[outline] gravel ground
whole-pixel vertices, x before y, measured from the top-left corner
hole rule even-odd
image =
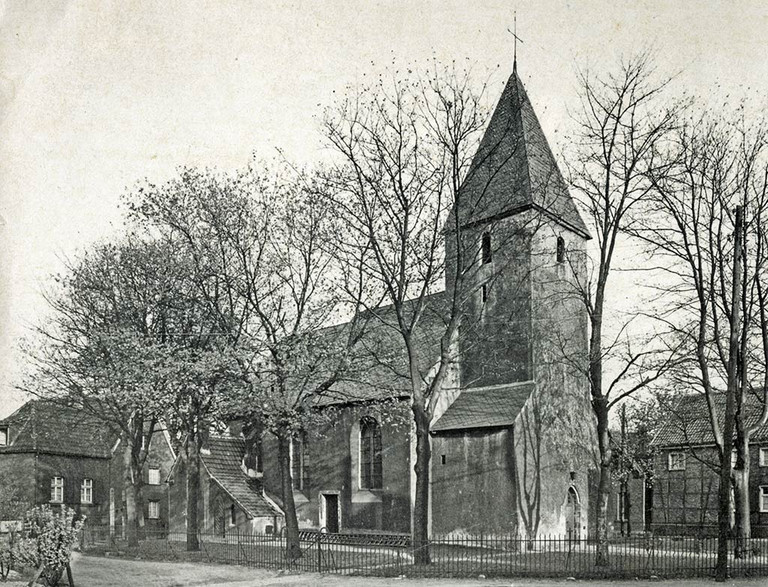
[[[473,580],[430,579],[408,580],[311,574],[292,574],[234,566],[200,563],[160,562],[86,556],[75,552],[73,556],[72,566],[76,587],[179,587],[204,585],[210,587],[294,587],[315,585],[333,587],[400,587],[407,585],[422,587],[448,586],[453,587],[474,587],[527,586],[538,587],[583,584],[592,587],[635,587],[639,585],[652,585],[662,587],[692,587],[704,584],[716,585],[711,581],[704,580],[652,581],[614,581],[520,580],[477,579]],[[727,584],[736,587],[750,587],[765,586],[768,582],[764,579],[732,580]],[[1,587],[18,587],[26,583],[14,582],[0,583]]]

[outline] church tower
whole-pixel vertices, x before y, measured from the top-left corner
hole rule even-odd
[[[468,289],[467,315],[460,338],[461,388],[504,384],[535,379],[540,362],[541,311],[551,314],[563,310],[567,315],[557,317],[561,325],[583,311],[575,307],[562,307],[563,300],[554,300],[558,288],[564,296],[583,269],[585,242],[591,237],[571,197],[515,66],[492,116],[459,194],[451,221],[459,227],[460,239],[455,239],[455,232],[447,231],[447,287],[451,289],[456,269],[450,265],[456,254],[456,241],[461,241],[465,259],[472,259],[473,267],[465,272],[472,275]]]
[[[457,342],[459,390],[432,424],[433,444],[432,490],[435,532],[448,533],[483,528],[485,532],[533,537],[545,534],[586,536],[588,472],[591,466],[594,437],[586,377],[588,324],[586,310],[577,292],[586,272],[586,242],[591,238],[571,196],[515,67],[504,89],[462,185],[446,229],[446,290],[450,293],[459,287],[464,309]]]

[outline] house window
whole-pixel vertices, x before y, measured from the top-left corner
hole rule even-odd
[[[382,489],[382,444],[380,427],[376,419],[369,417],[364,417],[360,423],[360,441],[361,453],[360,464],[361,468],[360,475],[360,484],[363,489]]]
[[[308,481],[305,469],[305,443],[303,434],[298,434],[293,437],[291,444],[290,458],[291,462],[291,471],[294,489],[303,490],[308,487]]]
[[[760,447],[759,450],[759,466],[764,467],[768,466],[768,447]]]
[[[768,513],[768,485],[760,486],[760,497],[759,495],[760,512]]]
[[[482,264],[489,264],[492,260],[491,237],[490,233],[487,232],[482,235]]]
[[[0,427],[0,446],[6,446],[8,443],[8,431],[7,427]]]
[[[160,502],[157,500],[148,500],[148,519],[160,519],[160,507],[159,509]]]
[[[93,480],[87,478],[83,480],[81,486],[81,494],[80,499],[81,503],[86,504],[93,504]]]
[[[64,499],[64,481],[63,477],[53,477],[51,480],[51,503],[63,503]]]
[[[668,454],[668,470],[671,471],[685,470],[686,467],[685,454],[680,452],[673,452]]]
[[[557,263],[564,263],[565,259],[565,242],[562,236],[557,237],[556,254]]]
[[[148,485],[160,485],[160,468],[149,468],[148,473]]]
[[[237,518],[236,507],[233,503],[230,507],[230,526],[235,526],[237,523]]]

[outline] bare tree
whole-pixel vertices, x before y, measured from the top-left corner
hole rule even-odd
[[[588,223],[596,238],[597,258],[592,271],[581,276],[576,285],[589,317],[588,375],[593,410],[596,418],[599,467],[599,481],[597,497],[597,536],[596,565],[608,565],[608,538],[607,515],[612,453],[609,436],[609,416],[611,409],[624,399],[662,376],[672,360],[664,343],[658,340],[634,346],[625,337],[629,320],[613,330],[613,337],[608,338],[606,317],[610,302],[608,287],[624,232],[631,226],[639,207],[654,189],[649,173],[660,173],[666,162],[658,156],[659,148],[675,125],[679,107],[661,102],[668,81],[657,81],[649,54],[642,54],[621,62],[616,73],[598,79],[587,73],[581,73],[581,107],[576,116],[578,128],[570,164],[571,181],[588,215]],[[617,375],[609,381],[604,380],[605,365],[614,363]]]
[[[381,330],[397,342],[410,398],[415,444],[415,498],[411,517],[416,564],[429,564],[428,533],[430,450],[430,425],[442,392],[459,389],[457,355],[480,347],[478,337],[482,336],[483,308],[490,290],[507,264],[515,264],[514,251],[526,250],[542,219],[536,210],[502,226],[492,219],[510,203],[496,201],[491,185],[502,169],[516,177],[524,152],[520,129],[511,123],[504,125],[508,104],[493,131],[480,140],[488,121],[488,109],[484,106],[485,86],[474,89],[471,74],[454,69],[436,70],[424,78],[397,77],[354,92],[327,114],[324,127],[328,141],[339,157],[327,175],[333,202],[347,228],[338,245],[338,255],[360,261],[367,287],[359,303]],[[470,379],[481,377],[481,369],[463,371],[460,377]],[[506,198],[522,197],[517,186],[507,186]],[[507,96],[518,96],[518,82],[515,73]],[[487,261],[502,249],[506,254],[493,266]],[[509,322],[521,319],[517,314],[498,326],[506,335]],[[504,368],[493,358],[486,358],[489,370]],[[529,344],[510,334],[504,343]],[[520,287],[530,275],[519,275]]]
[[[727,577],[727,539],[730,529],[731,485],[735,490],[737,517],[737,557],[747,553],[749,536],[749,436],[767,422],[765,359],[766,355],[765,284],[766,251],[763,221],[766,216],[766,134],[760,121],[751,127],[736,114],[732,119],[703,116],[679,129],[666,157],[674,164],[663,176],[654,176],[655,195],[644,222],[638,223],[634,232],[650,245],[654,258],[667,279],[659,291],[666,303],[665,319],[670,329],[690,351],[690,362],[674,373],[677,380],[705,394],[714,441],[718,449],[720,483],[718,517],[719,521],[718,580]],[[747,392],[758,388],[763,407],[758,418],[748,425]],[[735,445],[735,467],[730,463]]]

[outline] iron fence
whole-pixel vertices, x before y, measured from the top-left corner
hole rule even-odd
[[[81,544],[83,550],[148,559],[202,561],[244,565],[263,568],[377,576],[438,577],[559,577],[619,579],[636,578],[704,577],[713,575],[717,550],[717,539],[712,537],[682,537],[641,535],[612,540],[609,544],[609,565],[597,567],[595,563],[597,545],[594,540],[555,536],[526,539],[515,536],[475,535],[433,537],[426,546],[431,564],[416,564],[417,553],[406,535],[331,533],[305,531],[300,534],[301,557],[288,559],[285,535],[248,533],[235,528],[219,534],[203,533],[198,534],[199,550],[189,552],[186,547],[186,533],[146,531],[135,546],[110,534],[108,527],[88,526],[83,530]],[[730,571],[732,576],[768,576],[768,539],[754,538],[742,558],[730,558]]]

